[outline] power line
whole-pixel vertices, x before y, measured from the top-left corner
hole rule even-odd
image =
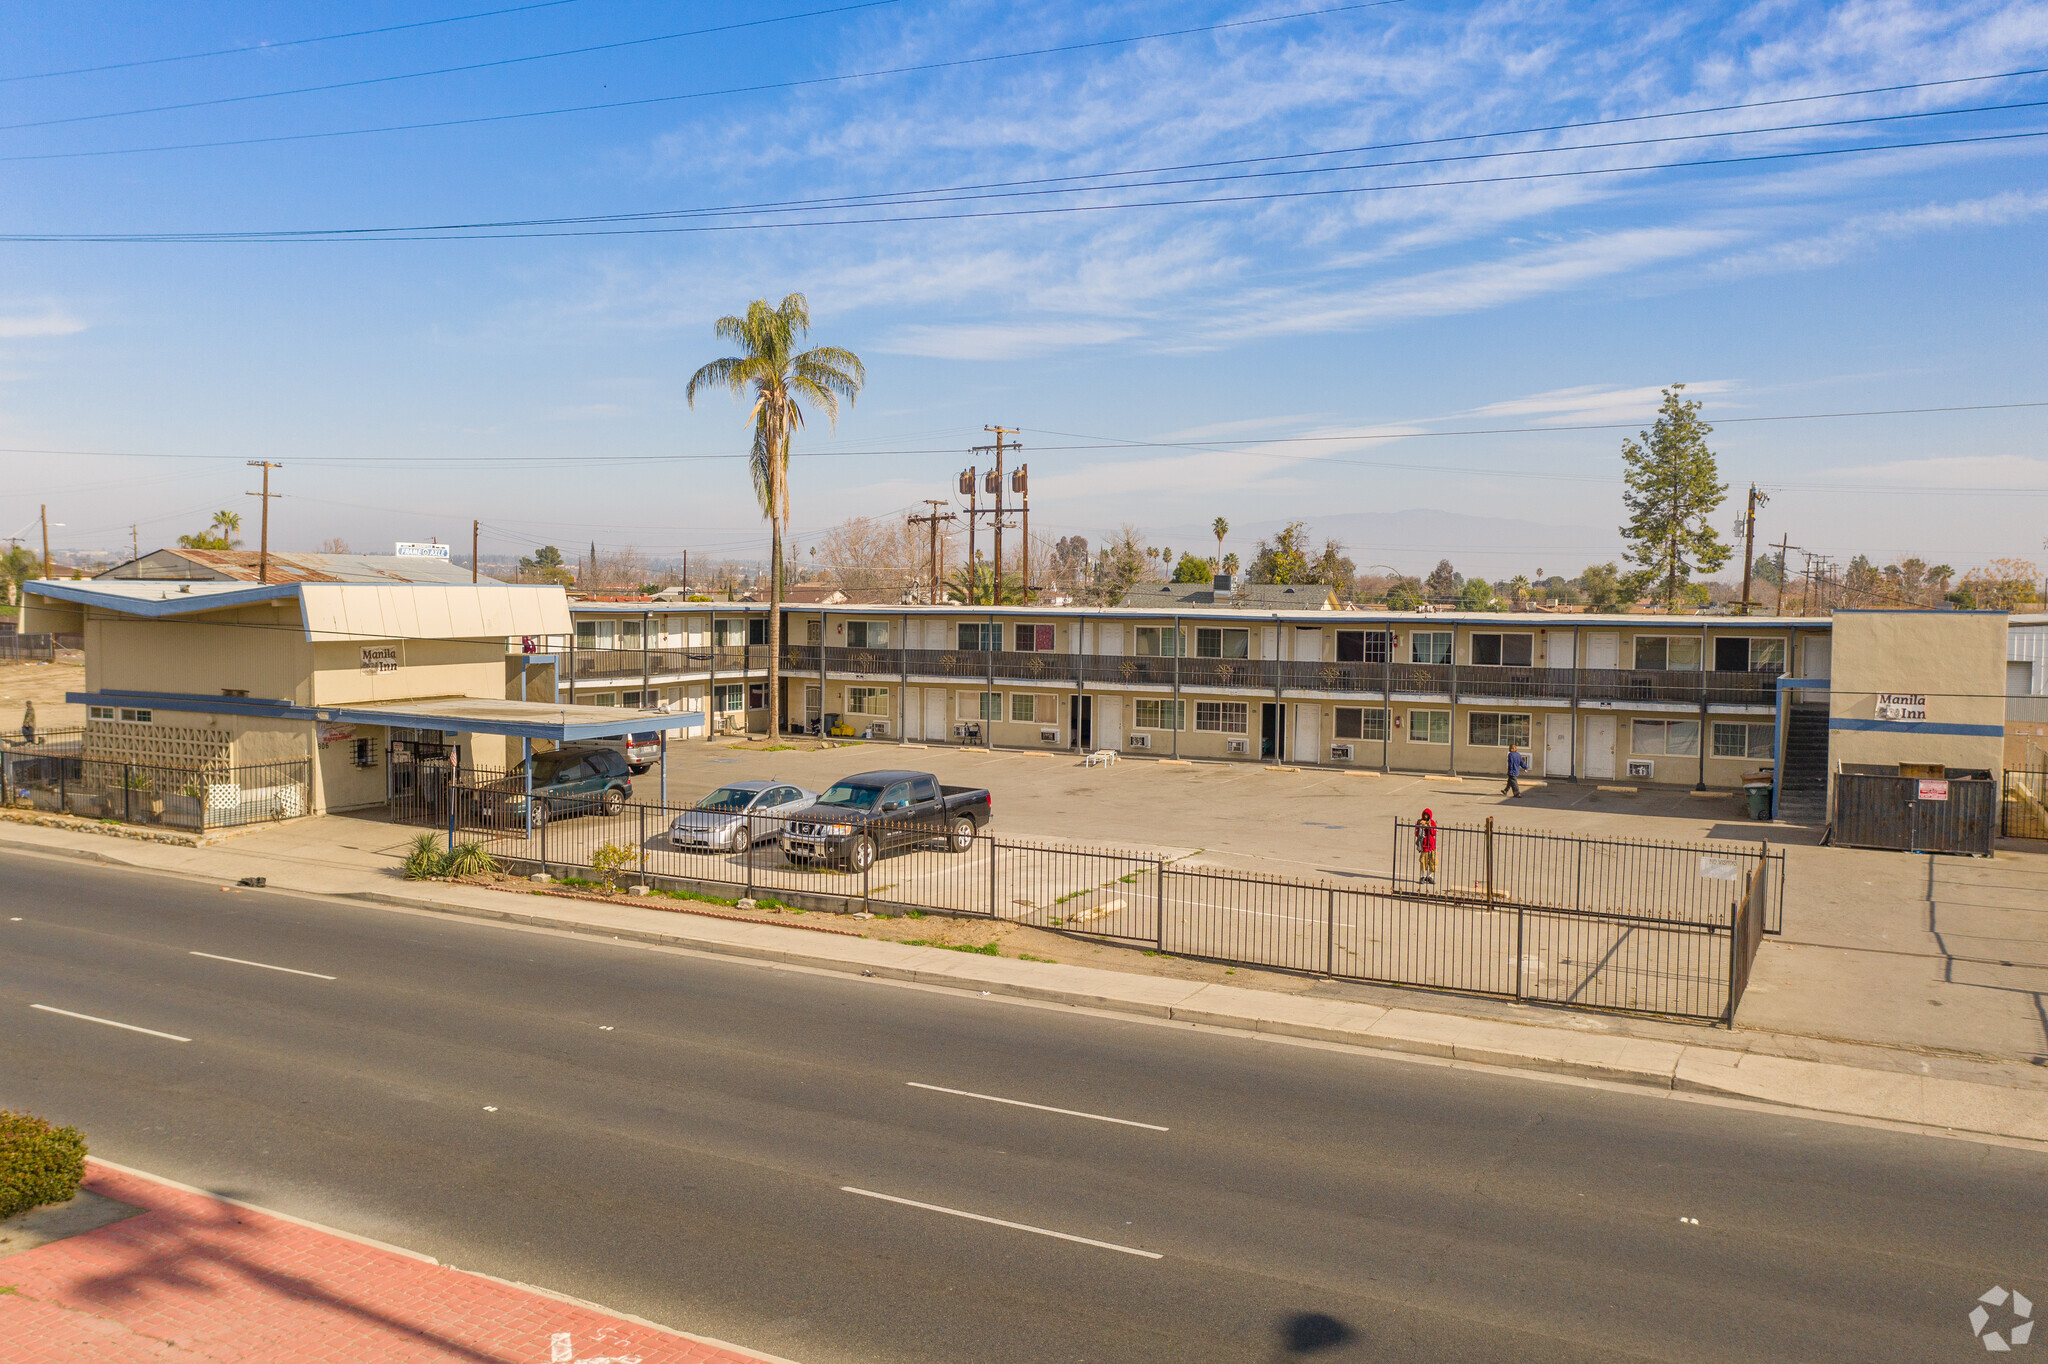
[[[654,105],[741,94],[757,93],[972,66],[1341,14],[1406,3],[1402,0],[1362,0],[1354,3],[1020,51],[827,76],[576,106],[403,125],[197,144],[63,155],[94,155],[184,149],[439,128]],[[641,44],[896,3],[896,0],[866,0],[844,7],[656,37],[491,62],[333,84],[4,125],[0,131],[45,127],[283,97],[478,69]]]
[[[0,132],[59,126],[160,113],[176,112],[343,90],[503,67],[737,31],[896,4],[901,0],[857,0],[850,4],[780,16],[741,21],[666,34],[405,73],[399,73],[286,89],[6,124],[0,124]]]
[[[1256,203],[1495,184],[1538,182],[1590,177],[1813,159],[1887,151],[2024,141],[2048,136],[2048,129],[2016,132],[1603,167],[1396,183],[1128,201],[1104,204],[994,209],[959,212],[790,221],[619,227],[595,227],[542,231],[459,230],[424,232],[384,228],[385,235],[365,235],[376,230],[338,229],[241,233],[0,233],[0,241],[13,243],[180,244],[303,244],[565,238],[743,232],[1045,216],[1229,203]],[[587,220],[592,222],[639,221],[641,214]]]
[[[539,0],[535,3],[488,11],[303,38],[262,42],[242,47],[218,49],[203,52],[139,59],[61,70],[0,76],[0,84],[5,84],[144,67],[241,54],[278,51],[289,48],[445,25],[557,7],[582,2],[578,0]]]

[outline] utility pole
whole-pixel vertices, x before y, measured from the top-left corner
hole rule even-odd
[[[1783,616],[1783,603],[1789,544],[1789,534],[1781,539],[1780,552],[1778,563],[1778,575],[1774,608],[1774,615]]]
[[[131,560],[132,576],[139,577],[139,526],[135,523],[131,523]]]
[[[1004,437],[1020,433],[1019,429],[996,426],[984,427],[996,436],[994,447],[995,467],[990,479],[990,488],[996,499],[993,514],[994,535],[992,592],[991,605],[1000,605],[1002,584],[1002,535],[1004,527],[1003,487],[1004,481],[1003,457],[1005,452]]]
[[[269,473],[272,468],[281,468],[281,464],[266,460],[245,462],[251,467],[260,467],[262,471],[262,492],[247,494],[262,497],[262,508],[260,520],[259,583],[267,583],[268,557],[268,505],[273,495],[269,490]]]
[[[1022,543],[1020,575],[1021,589],[1025,604],[1031,602],[1029,521],[1028,506],[1028,465],[1021,464],[1011,473],[1010,488],[1021,497],[1021,533]]]
[[[958,519],[951,513],[940,514],[939,509],[944,503],[942,499],[923,499],[933,510],[925,516],[913,516],[908,519],[911,525],[924,524],[929,525],[930,541],[929,566],[929,596],[926,604],[936,604],[940,601],[941,567],[939,560],[939,522],[950,522]]]
[[[480,521],[473,518],[472,529],[472,584],[479,582],[479,572],[477,559],[480,531]]]
[[[978,596],[976,530],[979,516],[977,470],[973,465],[961,473],[959,480],[959,490],[969,496],[970,504],[968,515],[969,537],[967,575],[967,585],[968,605],[976,604],[974,599]]]
[[[1767,504],[1769,495],[1762,493],[1753,482],[1749,487],[1748,503],[1744,521],[1745,558],[1740,613],[1745,616],[1751,613],[1751,592],[1754,555],[1754,541],[1756,513],[1759,506]]]
[[[48,580],[52,577],[47,514],[47,504],[40,504],[40,517],[42,530],[43,552],[43,579]]]

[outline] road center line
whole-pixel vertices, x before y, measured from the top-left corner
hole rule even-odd
[[[234,958],[193,950],[188,953],[195,956],[219,961],[333,981],[337,979],[335,976],[241,959]]]
[[[188,1044],[192,1039],[182,1036],[54,1007],[38,1003],[29,1005],[34,1009],[53,1013],[72,1018],[91,1022]]]
[[[1170,1131],[1168,1127],[1108,1116],[1050,1106],[916,1082],[906,1082],[907,1086],[942,1093],[1092,1120],[1162,1132]]]
[[[1158,1260],[1164,1257],[1159,1253],[1130,1247],[937,1205],[842,1185],[842,1191],[849,1193],[942,1214],[1045,1236],[1136,1256]]]

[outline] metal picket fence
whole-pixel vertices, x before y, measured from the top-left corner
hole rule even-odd
[[[697,807],[585,797],[553,807],[529,829],[516,776],[471,770],[442,788],[424,784],[393,804],[394,819],[481,839],[507,868],[591,877],[605,863],[619,882],[703,888],[796,906],[946,914],[1009,920],[1080,938],[1147,948],[1165,954],[1581,1008],[1730,1022],[1783,877],[1782,857],[1763,847],[1748,853],[1734,884],[1708,876],[1717,896],[1678,882],[1661,902],[1646,868],[1675,868],[1678,845],[1645,845],[1630,863],[1625,843],[1605,845],[1619,871],[1579,877],[1580,904],[1538,901],[1528,888],[1555,895],[1553,883],[1528,872],[1545,864],[1530,854],[1502,854],[1510,835],[1495,834],[1495,893],[1487,895],[1483,866],[1467,886],[1463,860],[1435,886],[1376,886],[1286,879],[1175,863],[1147,852],[1053,846],[980,834],[958,843],[941,827],[903,829],[870,859],[791,856],[811,842],[816,816],[738,816],[715,822],[713,847],[676,839],[671,830],[704,822]]]
[[[137,825],[153,825],[190,831],[222,829],[295,818],[310,811],[310,759],[196,769],[88,758],[38,744],[0,749],[0,784],[8,806]]]
[[[2048,840],[2048,770],[2007,769],[2003,773],[1999,826],[2000,836],[2006,838]]]
[[[1765,933],[1779,935],[1783,930],[1784,852],[1771,852],[1764,843],[1692,843],[1605,839],[1495,829],[1490,818],[1484,827],[1437,826],[1437,868],[1432,882],[1424,883],[1415,823],[1395,818],[1393,837],[1394,885],[1438,897],[1500,901],[1577,912],[1603,912],[1648,919],[1720,922],[1754,870],[1764,868]]]

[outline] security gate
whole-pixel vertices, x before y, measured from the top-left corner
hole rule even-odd
[[[1836,844],[1867,848],[1990,856],[1997,826],[1998,784],[1985,772],[1934,779],[1847,772],[1837,773],[1833,833]]]

